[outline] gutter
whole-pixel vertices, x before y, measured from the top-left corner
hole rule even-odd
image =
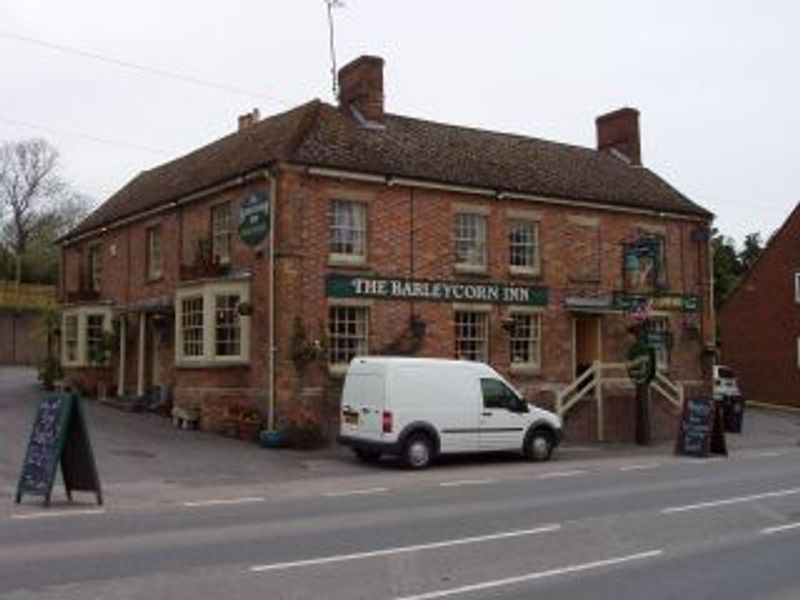
[[[292,164],[288,166],[298,168],[309,175],[361,182],[384,184],[388,186],[399,185],[429,190],[469,194],[485,197],[491,197],[499,200],[508,199],[561,206],[650,216],[702,223],[710,221],[714,215],[694,215],[661,210],[655,208],[631,207],[600,202],[595,202],[573,198],[561,198],[470,186],[463,186],[424,180],[346,170]]]

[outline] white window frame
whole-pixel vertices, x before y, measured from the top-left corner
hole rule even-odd
[[[328,240],[328,250],[329,262],[335,264],[364,264],[367,259],[367,235],[368,207],[366,202],[352,199],[336,198],[329,201],[327,218]],[[349,252],[337,247],[337,244],[352,244],[354,249]],[[337,216],[340,211],[349,211],[347,218],[340,220],[350,222],[340,222]],[[336,240],[339,235],[344,235],[348,241]]]
[[[232,203],[228,201],[211,206],[210,212],[211,230],[211,257],[213,262],[222,265],[230,265],[233,241],[233,226]],[[223,219],[220,215],[224,215]]]
[[[800,271],[794,273],[795,300],[796,303],[800,304]]]
[[[334,329],[334,324],[331,317],[333,310],[347,309],[356,310],[364,315],[363,326],[363,335],[356,338],[357,348],[354,356],[365,355],[369,353],[369,344],[371,307],[371,303],[353,302],[329,302],[327,312],[327,338],[328,343],[327,356],[328,365],[330,373],[342,375],[346,372],[349,362],[333,362],[332,358],[335,342],[339,336]]]
[[[488,214],[477,210],[459,210],[454,214],[453,229],[453,249],[455,270],[463,272],[476,272],[481,273],[486,272],[488,264]]]
[[[90,291],[100,293],[102,285],[102,245],[98,243],[89,244],[87,261],[88,263],[88,282]]]
[[[250,302],[250,282],[212,282],[184,287],[177,290],[175,296],[175,361],[177,366],[211,366],[231,364],[249,364],[250,358],[251,318],[237,313],[239,330],[239,353],[234,355],[218,355],[216,351],[217,347],[217,338],[216,301],[218,296],[239,295],[239,304]],[[198,355],[189,355],[184,353],[183,301],[188,299],[202,297],[203,303],[202,316],[202,353]]]
[[[538,219],[518,216],[510,216],[507,223],[507,234],[509,258],[509,270],[512,275],[521,275],[538,276],[541,272],[541,254],[540,231],[540,223]],[[531,264],[519,265],[512,264],[512,258],[513,254],[512,249],[513,244],[512,237],[512,233],[515,226],[526,226],[531,228],[532,236],[532,241],[530,245],[533,254]]]
[[[485,310],[459,307],[455,310],[453,315],[454,333],[454,354],[456,359],[461,360],[470,360],[488,363],[490,355],[489,322],[489,313]],[[462,316],[468,316],[473,317],[480,329],[482,334],[472,338],[463,338],[461,335],[463,327],[471,326],[471,324],[460,324],[458,318]],[[469,342],[475,342],[477,339],[477,343],[482,343],[482,348],[476,353],[474,359],[467,355],[467,353],[462,351],[462,344]]]
[[[68,367],[99,367],[103,365],[92,365],[89,361],[89,342],[87,332],[88,316],[101,316],[103,320],[102,330],[109,333],[113,331],[111,307],[105,306],[93,306],[87,305],[85,306],[68,308],[62,311],[62,324],[61,351],[62,365]],[[70,359],[67,352],[68,339],[66,335],[68,319],[75,319],[77,326],[77,341],[75,359]]]
[[[161,279],[163,275],[163,258],[161,238],[161,225],[153,225],[146,228],[146,268],[148,281],[155,281]]]
[[[543,312],[541,309],[529,307],[510,307],[509,314],[510,318],[526,317],[531,319],[531,335],[526,339],[529,346],[528,352],[535,355],[535,360],[521,361],[515,361],[513,350],[515,342],[524,342],[525,338],[515,338],[516,329],[509,336],[509,348],[510,370],[514,373],[538,373],[541,369],[543,343],[542,342],[542,318]],[[533,352],[530,347],[534,348]]]

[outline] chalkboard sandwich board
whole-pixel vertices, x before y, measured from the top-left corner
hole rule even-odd
[[[91,447],[88,429],[79,396],[72,392],[51,392],[43,395],[38,407],[25,455],[18,483],[15,501],[20,503],[24,494],[43,496],[45,506],[49,505],[57,469],[60,464],[68,500],[72,501],[72,491],[84,491],[95,492],[98,504],[103,502],[100,484]]]
[[[675,449],[676,454],[700,457],[706,457],[710,454],[718,454],[727,456],[727,450],[719,406],[711,397],[695,397],[685,399],[682,412]]]

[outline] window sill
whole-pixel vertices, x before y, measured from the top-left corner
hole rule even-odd
[[[542,275],[541,273],[541,269],[515,266],[509,266],[509,272],[511,276],[524,278],[535,279],[541,279]]]
[[[146,279],[146,283],[149,284],[155,284],[160,282],[164,280],[163,275],[159,275],[157,276],[148,276]]]
[[[603,282],[600,276],[568,276],[569,281],[574,283],[595,284],[599,284]]]
[[[537,365],[533,364],[523,363],[511,363],[510,368],[510,372],[515,375],[541,375],[541,367]]]
[[[459,274],[467,275],[484,276],[488,276],[488,270],[486,266],[480,266],[465,264],[454,264],[454,271]]]
[[[338,378],[344,378],[346,374],[348,366],[347,364],[338,364],[334,365],[328,364],[328,372],[331,377]]]
[[[353,266],[357,267],[360,266],[366,267],[366,257],[362,255],[332,254],[328,254],[328,266]]]

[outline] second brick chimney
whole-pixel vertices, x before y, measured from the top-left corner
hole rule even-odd
[[[597,146],[599,151],[615,151],[623,155],[634,165],[641,165],[641,156],[639,122],[639,111],[633,108],[626,107],[600,116],[596,118],[597,140]]]
[[[383,122],[384,112],[383,79],[383,69],[384,61],[381,57],[364,55],[352,61],[341,68],[338,73],[339,95],[339,103],[342,108],[354,108],[363,119],[370,122],[379,124]]]

